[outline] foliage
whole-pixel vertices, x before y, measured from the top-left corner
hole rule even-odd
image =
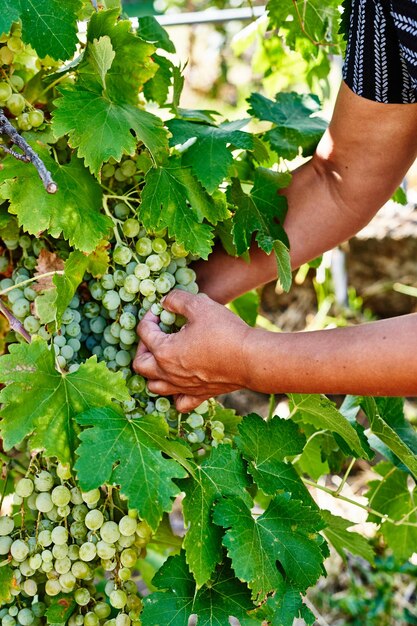
[[[379,538],[398,563],[408,559],[415,545],[417,520],[414,504],[414,479],[417,475],[415,431],[405,417],[400,399],[348,398],[339,408],[326,397],[289,395],[291,418],[240,416],[210,400],[190,415],[178,415],[170,399],[155,396],[130,368],[137,344],[135,325],[149,309],[160,316],[164,332],[177,332],[185,320],[163,316],[161,299],[175,285],[195,293],[198,289],[190,262],[207,258],[219,236],[230,252],[244,256],[254,240],[265,253],[275,255],[283,288],[290,289],[289,242],[283,226],[287,208],[282,191],[291,181],[289,159],[311,155],[326,125],[320,117],[318,97],[292,92],[278,93],[273,100],[255,92],[248,99],[248,118],[230,121],[208,110],[181,109],[181,71],[172,61],[173,42],[153,18],[145,17],[136,32],[110,1],[96,11],[86,2],[8,0],[0,17],[3,109],[33,147],[59,187],[56,194],[47,195],[34,165],[2,152],[0,174],[1,308],[13,326],[7,338],[7,353],[0,358],[1,409],[5,472],[13,483],[23,468],[25,480],[17,482],[12,518],[1,516],[0,603],[12,618],[16,603],[32,612],[34,595],[47,602],[40,617],[49,623],[99,625],[130,624],[187,626],[190,615],[197,614],[199,624],[228,624],[231,615],[245,625],[266,623],[289,626],[297,616],[312,624],[314,617],[301,598],[324,572],[329,542],[345,557],[354,553],[373,563],[373,545],[350,529],[353,522],[320,510],[308,489],[311,485],[339,496],[355,459],[371,462],[375,450],[385,457],[367,491],[369,518],[379,526]],[[279,31],[280,45],[299,49],[305,61],[313,51],[322,69],[328,66],[324,50],[340,46],[338,3],[270,2],[269,21]],[[51,531],[71,554],[94,551],[84,577],[73,574],[69,556],[54,556],[54,575],[43,560],[38,535]],[[336,492],[314,481],[336,465],[348,467],[342,485]],[[234,310],[255,324],[256,293],[234,304]],[[166,515],[181,509],[181,537],[175,535]],[[77,21],[89,17],[85,41],[77,44]],[[142,600],[136,585],[139,576],[155,591]],[[104,527],[83,524],[90,512]],[[52,484],[47,490],[40,484],[47,473]],[[103,597],[106,601],[101,618],[96,611]],[[57,503],[65,492],[71,493],[66,504]],[[62,543],[67,526],[74,534]],[[367,431],[359,420],[370,422]]]

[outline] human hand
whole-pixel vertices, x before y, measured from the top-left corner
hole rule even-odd
[[[148,379],[148,387],[151,392],[163,395],[174,395],[176,407],[180,412],[189,412],[208,398],[244,387],[246,383],[246,370],[245,347],[246,338],[251,329],[238,317],[222,306],[203,294],[193,295],[184,291],[174,290],[164,298],[163,307],[169,311],[180,314],[187,318],[187,322],[179,332],[170,335],[162,332],[158,324],[160,319],[149,311],[138,325],[138,333],[141,339],[133,365],[134,370]]]

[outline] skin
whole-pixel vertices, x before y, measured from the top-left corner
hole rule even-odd
[[[277,334],[249,327],[222,305],[242,294],[277,277],[275,259],[253,246],[250,252],[250,263],[229,256],[218,247],[207,261],[196,264],[197,278],[202,293],[197,296],[175,290],[164,299],[163,306],[168,310],[186,316],[187,323],[178,334],[166,335],[159,329],[158,318],[148,312],[137,328],[141,340],[133,366],[137,372],[148,378],[150,391],[164,395],[174,395],[177,409],[182,412],[189,412],[207,398],[243,387],[266,393],[284,392],[406,396],[417,396],[417,314],[346,328],[310,332]],[[291,184],[285,191],[289,207],[285,225],[291,247],[291,260],[294,269],[348,239],[365,226],[396,189],[417,155],[417,104],[380,104],[357,96],[342,84],[331,122],[311,160],[294,172]]]

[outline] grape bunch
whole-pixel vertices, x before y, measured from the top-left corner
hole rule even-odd
[[[7,559],[13,570],[14,582],[12,591],[13,601],[0,611],[1,626],[35,626],[40,623],[54,597],[70,593],[75,601],[74,610],[68,622],[70,626],[100,626],[127,626],[138,623],[141,603],[134,580],[134,568],[139,557],[144,554],[152,533],[146,522],[138,520],[137,511],[128,509],[116,488],[96,489],[82,493],[71,476],[69,467],[59,464],[50,464],[49,469],[35,468],[15,484],[14,504],[19,510],[16,516],[0,516],[0,555]],[[105,572],[107,580],[102,593],[95,584],[97,572]]]

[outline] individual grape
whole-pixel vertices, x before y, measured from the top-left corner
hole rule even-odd
[[[99,602],[101,601],[97,602],[93,609],[95,614],[99,617],[100,620],[105,619],[110,615],[111,611],[111,607],[105,602]]]
[[[7,516],[0,516],[0,536],[6,536],[11,534],[14,529],[14,520],[11,518]]]
[[[175,322],[176,318],[175,314],[171,312],[163,309],[160,315],[161,322],[169,326],[169,325],[173,325]]]
[[[14,315],[19,318],[23,318],[29,314],[30,310],[30,302],[25,298],[23,297],[18,299],[14,302],[12,306],[12,310]]]
[[[89,542],[85,542],[80,546],[80,550],[79,555],[80,559],[85,562],[89,562],[93,560],[96,556],[97,552],[95,543]]]
[[[158,254],[152,254],[147,257],[146,262],[146,263],[152,272],[158,272],[162,269],[163,265],[163,262]]]
[[[68,530],[63,526],[58,526],[53,529],[51,534],[53,542],[57,545],[64,545],[67,543],[68,539]]]
[[[127,178],[123,173],[121,169],[122,168],[116,168],[115,171],[114,178],[119,182],[124,182]]]
[[[90,593],[87,588],[82,587],[82,588],[77,589],[74,594],[74,599],[76,603],[80,606],[86,606],[90,603],[91,597]]]
[[[52,501],[56,506],[61,507],[66,506],[71,500],[71,492],[66,486],[60,485],[53,489],[51,496]]]
[[[158,293],[165,294],[169,292],[173,287],[174,285],[172,285],[170,280],[166,277],[162,275],[161,275],[157,278],[156,278],[154,282],[156,290]],[[175,278],[174,280],[174,284],[175,284]]]
[[[7,536],[0,536],[0,555],[3,556],[8,554],[10,550],[11,545],[13,541],[11,537]]]
[[[167,242],[163,239],[159,237],[156,237],[152,242],[152,249],[158,254],[159,254],[166,251],[167,249]]]
[[[54,564],[54,568],[57,573],[60,574],[64,574],[69,572],[71,568],[71,563],[70,559],[66,556],[61,559],[56,559]]]
[[[159,323],[159,328],[160,328],[162,332],[166,333],[170,333],[171,331],[171,326],[169,326],[165,324],[162,322]]]
[[[116,550],[113,544],[108,543],[102,540],[96,544],[97,554],[101,559],[108,560],[113,559],[114,555],[115,557]]]
[[[88,512],[85,518],[84,522],[87,528],[91,530],[98,530],[103,525],[104,521],[104,517],[101,511],[97,509],[95,509]]]
[[[119,293],[120,299],[124,302],[131,302],[135,299],[136,295],[136,294],[129,293],[124,287],[121,287],[120,291],[119,289]]]
[[[47,330],[45,326],[41,326],[39,329],[38,334],[40,337],[46,341],[49,341],[51,338],[51,333]]]
[[[151,272],[150,268],[149,267],[146,263],[139,263],[135,265],[134,273],[135,275],[138,279],[143,280],[149,277]]]
[[[0,85],[0,100],[3,104],[4,103],[9,99],[12,94],[12,89],[8,83],[1,80]]]
[[[43,563],[44,562],[52,562],[53,558],[53,555],[51,551],[49,550],[43,550],[41,554]]]
[[[123,566],[126,567],[130,568],[134,567],[138,558],[138,555],[135,549],[131,548],[126,548],[128,549],[123,550],[120,556],[120,560]]]
[[[108,362],[114,360],[117,354],[117,348],[114,346],[107,346],[103,351],[103,356]]]
[[[74,518],[78,521],[82,521],[85,517],[87,510],[84,504],[83,496],[80,489],[77,487],[73,487],[71,490],[71,503],[76,505],[73,510],[73,514]],[[84,517],[76,517],[77,514],[80,515],[84,514]]]
[[[18,247],[18,240],[7,239],[3,239],[3,241],[6,246],[8,250],[16,250]],[[1,54],[2,48],[1,50],[0,48],[0,56]]]
[[[148,297],[156,293],[156,287],[154,282],[150,279],[145,279],[141,281],[140,286],[140,293],[145,296]]]
[[[112,274],[104,274],[101,279],[101,284],[103,288],[107,290],[112,289],[114,289],[115,283],[114,278]]]
[[[116,285],[120,287],[123,286],[125,278],[126,278],[127,274],[125,271],[121,270],[116,270],[113,275],[114,280]]]
[[[18,74],[14,73],[14,74],[10,76],[10,82],[17,91],[22,91],[25,85],[25,83],[24,79],[20,76]],[[26,235],[27,239],[29,239],[28,235],[27,237]]]
[[[11,65],[13,61],[14,57],[14,53],[6,46],[4,46],[0,48],[0,65]]]
[[[116,618],[116,626],[130,626],[131,624],[131,620],[129,616],[125,613],[119,613]]]
[[[171,252],[173,256],[179,258],[183,258],[187,256],[189,252],[185,249],[183,245],[176,242],[174,242],[171,246]]]
[[[12,115],[16,116],[20,115],[26,106],[26,102],[24,97],[20,94],[13,93],[6,101],[6,105]]]
[[[68,547],[68,555],[71,560],[71,561],[75,561],[79,559],[79,546],[76,544],[70,544]]]
[[[18,495],[16,494],[17,493],[13,494],[13,504],[17,506],[20,506],[23,502],[23,498]]]
[[[18,539],[14,541],[11,545],[10,552],[12,556],[15,560],[19,562],[23,562],[27,557],[29,553],[29,549],[27,545],[24,541]]]
[[[81,346],[79,339],[75,338],[69,338],[67,341],[67,345],[71,347],[73,349],[74,353],[76,353],[80,350]]]
[[[109,598],[111,606],[117,609],[123,609],[125,606],[127,602],[127,597],[126,593],[122,590],[117,589],[113,591],[110,594]]]
[[[102,334],[107,325],[107,323],[105,319],[101,316],[100,316],[90,321],[90,328],[92,332],[98,334]]]
[[[125,350],[121,350],[117,352],[115,359],[117,364],[121,367],[125,367],[129,365],[132,359],[132,358],[129,352]]]
[[[29,119],[29,123],[30,123],[32,127],[37,128],[43,124],[44,120],[44,114],[42,110],[38,109],[34,109],[30,111],[29,111],[28,115]]]
[[[137,241],[135,245],[136,250],[139,255],[145,257],[149,256],[152,252],[152,240],[147,237],[142,237],[137,240]]]
[[[8,614],[2,618],[2,626],[14,626],[16,625],[16,621],[12,615]]]
[[[130,218],[123,223],[123,227],[122,228],[123,232],[126,237],[133,238],[137,236],[139,232],[140,228],[139,222],[136,219]]]
[[[34,489],[34,485],[33,481],[29,478],[21,478],[23,479],[19,480],[15,487],[15,493],[21,497],[23,498],[27,498],[28,497],[33,493]]]
[[[105,294],[102,301],[103,306],[108,310],[112,309],[116,309],[119,307],[120,303],[120,299],[119,295],[116,291],[112,290],[108,290]]]
[[[115,170],[114,166],[108,163],[107,163],[103,165],[101,172],[102,177],[106,179],[111,178],[114,174]]]
[[[123,312],[119,320],[120,325],[123,329],[130,330],[134,329],[136,327],[137,321],[135,317],[132,313],[128,312]],[[120,338],[120,333],[119,336]]]
[[[100,492],[98,488],[85,492],[82,493],[82,498],[84,502],[88,505],[95,505],[100,499]],[[85,515],[84,518],[82,519],[85,519]]]
[[[112,345],[117,345],[119,342],[119,338],[117,338],[113,335],[109,326],[107,326],[104,331],[103,333],[103,337],[106,343]]]
[[[195,413],[202,415],[208,412],[209,408],[209,402],[206,400],[197,407],[194,410]]]
[[[133,274],[127,276],[124,282],[123,286],[126,292],[130,294],[136,294],[139,290],[140,286],[140,282],[138,278]]]
[[[189,426],[193,429],[201,428],[204,424],[204,418],[200,415],[196,413],[191,413],[187,419],[186,421]]]
[[[105,290],[99,282],[93,282],[95,283],[90,283],[89,287],[91,295],[95,300],[102,300],[106,292]]]
[[[52,511],[54,507],[50,494],[46,492],[42,492],[37,495],[36,500],[36,507],[38,511],[45,513]]]
[[[7,279],[2,279],[0,282],[0,286],[1,290],[3,290],[13,286],[14,285],[14,281],[12,279],[6,278]]]
[[[134,375],[128,380],[127,385],[129,390],[131,394],[141,393],[145,388],[146,382],[144,378],[142,376],[138,375]]]
[[[100,306],[97,302],[91,301],[85,304],[83,308],[83,312],[84,316],[90,319],[92,319],[98,316],[100,312]]]
[[[60,584],[58,580],[54,579],[51,579],[46,582],[45,587],[45,591],[47,595],[53,597],[57,595],[62,592],[62,589]]]
[[[128,536],[133,535],[136,531],[137,525],[137,521],[127,515],[127,516],[122,517],[120,521],[119,522],[119,530],[122,536]]]
[[[88,579],[91,574],[91,570],[87,563],[82,561],[76,561],[72,564],[71,571],[72,573],[77,579],[82,580]]]
[[[10,37],[9,37],[6,44],[9,49],[10,50],[15,53],[19,52],[23,49],[24,45],[20,37],[16,36],[12,36]]]
[[[65,369],[67,365],[67,361],[66,360],[62,355],[58,355],[56,358],[56,362],[61,369],[63,370]]]
[[[80,325],[76,322],[72,322],[72,323],[66,326],[66,334],[70,337],[77,338],[81,333],[81,329]]]
[[[166,398],[161,397],[157,399],[155,403],[155,407],[158,412],[166,413],[171,408],[171,404],[169,400]]]
[[[168,267],[171,261],[171,256],[170,254],[167,250],[160,253],[159,254],[163,267],[166,268]]]
[[[113,261],[119,265],[126,266],[130,261],[132,257],[132,251],[128,247],[124,246],[117,246],[113,252]]]
[[[99,619],[97,615],[93,612],[87,612],[84,616],[84,625],[87,626],[98,626],[99,624]]]
[[[26,317],[23,323],[23,325],[26,331],[30,334],[35,334],[39,331],[40,327],[40,323],[38,319],[31,315],[27,317]]]
[[[39,570],[42,564],[42,558],[41,554],[37,553],[36,553],[29,558],[29,565],[34,571]]]
[[[130,159],[127,159],[122,162],[120,167],[122,171],[123,174],[128,178],[133,176],[136,172],[136,162]]]
[[[35,617],[32,611],[28,608],[24,608],[19,611],[18,616],[18,620],[21,625],[22,626],[30,626],[34,621]]]
[[[118,540],[120,536],[120,532],[118,526],[115,522],[111,521],[107,521],[101,526],[100,533],[102,540],[110,544],[114,543]]]
[[[196,277],[196,276],[195,272],[191,269],[187,267],[181,268],[181,267],[176,271],[175,276],[176,280],[179,285],[181,285],[185,286],[195,281]]]
[[[16,617],[19,611],[19,607],[15,605],[9,608],[9,615],[13,616],[11,617]]]
[[[76,579],[72,572],[69,571],[64,573],[59,576],[59,582],[64,593],[68,593],[72,592],[76,584]]]
[[[64,544],[59,545],[59,544],[53,546],[52,551],[53,557],[56,559],[61,559],[67,556],[68,556],[68,545]]]
[[[122,329],[120,333],[120,341],[129,346],[137,342],[138,338],[135,331],[133,330]]]
[[[24,583],[23,585],[23,589],[24,593],[28,595],[29,597],[33,597],[37,595],[38,591],[38,587],[36,581],[32,579],[27,579]]]
[[[32,126],[30,123],[28,113],[24,112],[17,116],[17,122],[18,126],[21,130],[26,131],[31,130]]]

